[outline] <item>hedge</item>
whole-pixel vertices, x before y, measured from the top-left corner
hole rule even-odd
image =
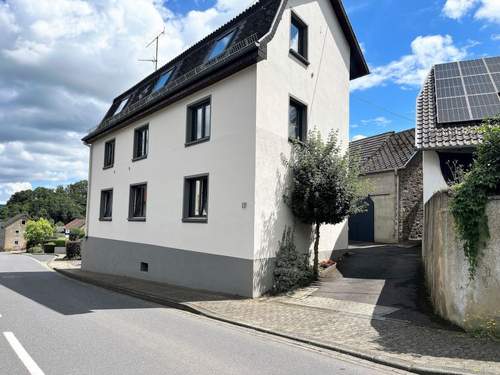
[[[56,246],[54,242],[48,242],[44,244],[43,245],[43,249],[44,253],[51,254],[53,254],[55,251],[55,246]]]
[[[79,241],[68,241],[66,244],[66,254],[68,259],[77,259],[81,258],[81,242]]]

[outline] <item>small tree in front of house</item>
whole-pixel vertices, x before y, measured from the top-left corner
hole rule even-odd
[[[54,228],[52,225],[47,219],[42,218],[36,221],[30,219],[27,223],[24,235],[29,247],[42,245],[46,241],[54,234]]]
[[[285,162],[290,172],[291,181],[285,196],[285,201],[297,218],[305,224],[314,225],[315,233],[313,271],[314,277],[317,278],[319,271],[319,264],[318,253],[321,224],[338,224],[345,220],[349,215],[357,213],[363,210],[362,200],[363,194],[363,186],[359,179],[359,172],[358,163],[349,158],[348,153],[342,153],[336,132],[331,132],[325,142],[318,130],[313,130],[308,134],[308,138],[305,142],[297,140],[292,140],[292,152],[290,160]]]

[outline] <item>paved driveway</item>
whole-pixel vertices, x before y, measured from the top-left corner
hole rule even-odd
[[[336,272],[327,277],[321,279],[318,290],[312,294],[313,296],[373,305],[383,307],[389,307],[394,309],[384,309],[384,316],[430,325],[439,325],[443,329],[444,322],[432,314],[432,310],[427,301],[421,265],[421,249],[419,245],[410,246],[362,244],[350,246],[347,255],[343,255],[347,250],[335,253],[333,258],[342,257]],[[386,311],[393,311],[387,315]]]

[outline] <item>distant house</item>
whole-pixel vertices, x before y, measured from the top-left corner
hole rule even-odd
[[[363,241],[391,243],[421,239],[422,233],[423,208],[422,201],[422,157],[415,147],[415,130],[411,129],[400,132],[389,132],[351,142],[349,146],[350,154],[358,158],[361,164],[362,179],[369,185],[369,197],[365,200],[368,206],[366,212],[349,218],[349,240],[354,241]]]
[[[87,235],[82,254],[82,270],[115,274],[252,297],[259,296],[272,286],[273,267],[280,240],[286,227],[294,227],[297,248],[307,252],[312,245],[311,226],[298,223],[283,200],[287,171],[281,158],[290,156],[292,139],[306,139],[308,128],[317,127],[325,137],[332,130],[337,130],[341,141],[347,146],[349,118],[349,81],[368,74],[368,69],[341,0],[261,0],[132,87],[116,97],[100,125],[83,139],[90,148],[89,202],[87,212]],[[334,248],[344,248],[347,244],[347,223],[324,226],[320,241],[321,256],[329,257]]]
[[[65,225],[64,226],[64,230],[66,234],[69,234],[72,228],[73,229],[80,229],[85,230],[85,226],[86,226],[84,218],[77,218],[73,220]]]
[[[24,236],[26,225],[28,219],[28,215],[24,214],[19,214],[3,222],[0,226],[0,251],[13,251],[22,250],[26,249],[26,241]]]
[[[500,57],[493,57],[474,60],[447,63],[435,65],[431,70],[418,97],[417,104],[416,145],[418,149],[423,151],[423,176],[424,204],[437,192],[447,188],[453,183],[458,168],[466,168],[472,163],[472,156],[475,146],[481,142],[481,135],[478,131],[478,126],[483,119],[500,114]]]

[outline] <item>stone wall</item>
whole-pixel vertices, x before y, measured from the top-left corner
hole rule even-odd
[[[484,329],[496,327],[496,333],[500,335],[500,222],[498,218],[500,214],[500,197],[492,198],[487,207],[487,212],[491,237],[482,252],[474,279],[469,280],[468,263],[464,255],[463,245],[457,238],[454,228],[454,220],[449,208],[449,197],[447,192],[441,192],[436,194],[425,204],[425,226],[423,244],[423,258],[427,285],[436,313],[448,320],[468,330]]]
[[[423,184],[422,161],[422,154],[420,151],[411,161],[406,168],[399,171],[399,195],[400,199],[399,208],[399,226],[398,230],[399,236],[399,241],[418,240],[422,240],[423,222]]]

